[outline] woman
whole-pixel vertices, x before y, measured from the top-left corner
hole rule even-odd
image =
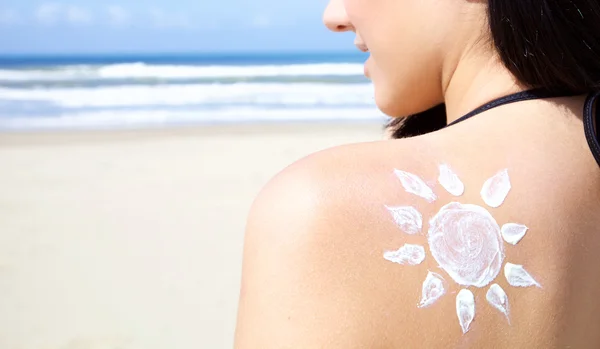
[[[357,48],[371,53],[364,70],[374,83],[377,106],[396,120],[390,124],[392,136],[400,139],[344,146],[314,154],[288,167],[266,186],[252,207],[247,228],[236,344],[240,348],[600,348],[600,214],[600,149],[593,105],[600,89],[600,3],[593,0],[421,0],[332,0],[325,13],[325,23],[333,32],[355,31]]]

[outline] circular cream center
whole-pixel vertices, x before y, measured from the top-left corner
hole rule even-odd
[[[500,271],[504,257],[502,240],[500,228],[495,220],[487,210],[477,205],[462,204],[454,202],[442,207],[438,213],[431,219],[428,235],[428,240],[431,253],[441,268],[445,270],[458,284],[466,286],[484,287],[496,278]]]

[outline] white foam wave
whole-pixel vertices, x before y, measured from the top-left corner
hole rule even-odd
[[[139,111],[111,111],[87,112],[63,114],[57,117],[34,116],[25,118],[0,118],[0,130],[32,130],[39,129],[44,130],[63,129],[136,128],[183,124],[222,123],[237,123],[263,121],[271,122],[276,121],[385,121],[386,117],[375,108],[341,108],[293,109],[288,108],[272,109],[248,108],[231,108],[222,110],[181,111],[165,110]]]
[[[45,102],[61,108],[93,108],[181,106],[192,105],[273,105],[302,106],[374,106],[373,93],[373,88],[371,84],[327,84],[305,83],[282,84],[278,83],[239,83],[235,84],[207,84],[185,85],[122,86],[89,88],[44,88],[30,89],[0,88],[0,99],[7,101],[38,102]]]
[[[30,69],[14,70],[0,69],[0,81],[11,82],[42,81],[63,81],[137,79],[170,79],[174,80],[189,79],[198,79],[268,77],[319,76],[359,76],[363,74],[363,65],[355,63],[330,63],[308,64],[274,65],[234,66],[217,65],[205,66],[183,65],[151,65],[143,63],[130,63],[99,66],[76,65],[53,69]]]

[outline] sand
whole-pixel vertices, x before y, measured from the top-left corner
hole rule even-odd
[[[253,199],[268,179],[292,162],[312,152],[340,144],[382,139],[381,125],[374,123],[337,124],[306,124],[211,126],[162,130],[0,134],[0,349],[201,349],[232,348],[240,275],[245,218]]]

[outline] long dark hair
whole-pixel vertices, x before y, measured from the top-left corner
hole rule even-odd
[[[531,88],[542,88],[576,94],[589,92],[600,89],[600,0],[488,0],[488,20],[492,43],[499,55],[503,64],[522,84]],[[405,138],[430,132],[443,128],[446,124],[446,106],[442,104],[428,110],[403,119],[395,118],[387,126],[393,138]]]

